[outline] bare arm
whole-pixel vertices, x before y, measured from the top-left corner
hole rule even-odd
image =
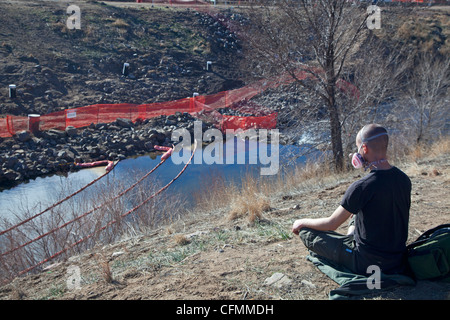
[[[324,231],[334,231],[353,214],[341,206],[339,206],[333,213],[331,216],[324,218],[320,218],[312,219],[314,218],[306,219],[300,219],[295,221],[292,228],[292,231],[295,235],[299,233],[300,229],[305,227],[317,230]]]

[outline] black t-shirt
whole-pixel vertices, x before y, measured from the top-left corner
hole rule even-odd
[[[346,192],[341,203],[344,208],[355,215],[355,230],[354,237],[356,245],[356,266],[359,273],[366,274],[368,265],[377,265],[384,274],[401,272],[404,266],[403,261],[408,234],[409,212],[411,201],[411,182],[407,175],[397,168],[393,167],[387,170],[373,170],[366,176],[352,184]]]

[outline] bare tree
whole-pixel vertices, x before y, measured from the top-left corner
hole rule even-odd
[[[449,98],[450,82],[450,58],[428,53],[426,53],[418,56],[416,65],[408,80],[408,87],[406,91],[406,97],[405,101],[408,117],[406,117],[407,121],[413,125],[410,127],[415,129],[415,138],[417,143],[423,143],[443,133],[443,130],[448,130],[450,120],[449,116],[450,106]]]
[[[250,67],[264,77],[283,74],[287,75],[312,95],[319,98],[315,106],[316,110],[324,110],[329,123],[331,146],[336,169],[340,170],[344,168],[342,129],[342,125],[354,111],[358,109],[358,104],[352,104],[353,111],[342,108],[342,90],[347,90],[347,97],[350,89],[349,83],[342,80],[354,73],[349,62],[351,57],[359,56],[360,60],[359,67],[368,63],[364,60],[371,55],[366,49],[362,48],[363,42],[371,31],[367,27],[367,20],[370,15],[367,11],[367,4],[361,5],[344,0],[282,0],[261,2],[259,7],[253,6],[248,12],[251,23],[246,33],[247,53],[251,58]],[[373,86],[379,94],[384,90],[378,84]],[[367,99],[359,103],[369,104]],[[378,81],[387,74],[377,77]]]

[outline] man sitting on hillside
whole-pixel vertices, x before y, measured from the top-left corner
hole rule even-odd
[[[411,194],[411,182],[407,175],[394,166],[390,165],[386,158],[388,143],[388,135],[386,129],[376,124],[370,124],[363,127],[358,133],[356,139],[357,153],[353,155],[353,164],[360,162],[365,169],[371,169],[370,173],[352,184],[346,192],[339,206],[332,215],[326,218],[306,219],[295,220],[292,231],[299,236],[307,248],[324,258],[348,269],[352,272],[363,275],[367,275],[369,266],[376,264],[384,274],[402,273],[406,264],[405,255]],[[333,232],[352,215],[352,219],[347,236]]]

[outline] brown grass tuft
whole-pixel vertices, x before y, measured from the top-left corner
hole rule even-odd
[[[235,193],[231,197],[229,194],[230,202],[230,210],[228,214],[228,220],[234,220],[246,216],[249,222],[252,223],[262,218],[262,214],[271,208],[268,194],[273,190],[269,189],[272,185],[258,181],[253,177],[248,174],[243,183],[243,185],[240,191]]]
[[[116,19],[115,21],[111,23],[111,26],[114,27],[126,29],[131,26],[124,20],[122,19]]]
[[[178,234],[173,237],[173,241],[174,241],[176,245],[180,245],[181,246],[186,245],[190,243],[190,241],[186,236],[181,234]]]
[[[100,267],[101,275],[103,279],[106,283],[113,283],[114,279],[113,278],[111,269],[109,263],[108,259],[103,256],[103,254],[97,254],[96,253],[95,258]]]

